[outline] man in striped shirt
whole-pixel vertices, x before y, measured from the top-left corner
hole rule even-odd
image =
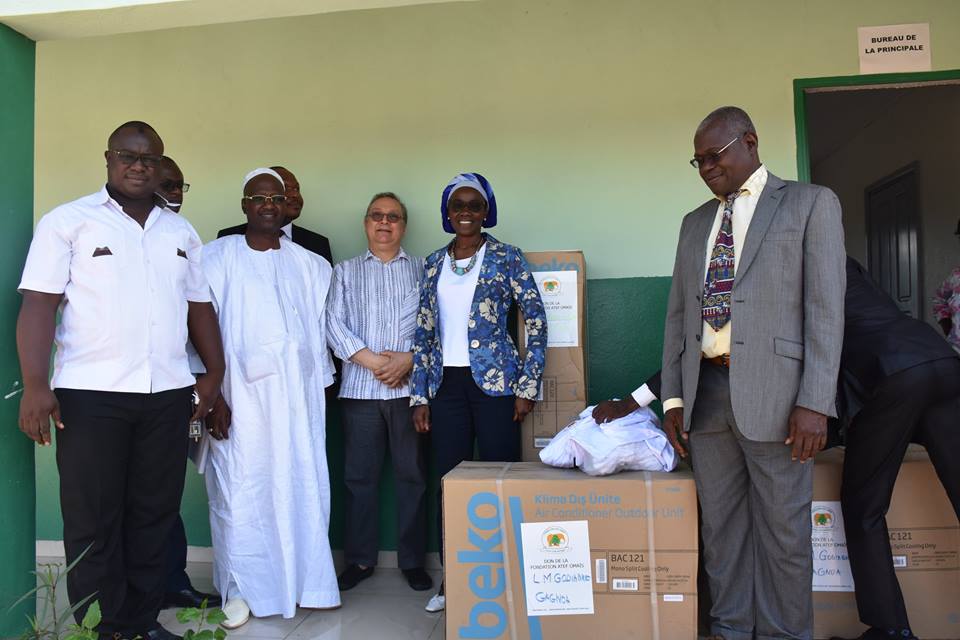
[[[423,258],[409,256],[401,247],[407,224],[407,209],[394,193],[379,193],[372,198],[363,220],[369,248],[365,253],[335,266],[327,308],[328,344],[344,364],[340,393],[345,441],[346,524],[345,553],[347,567],[338,579],[341,591],[349,590],[373,573],[378,553],[378,488],[385,452],[390,449],[397,499],[398,565],[414,590],[429,590],[433,582],[423,568],[426,545],[426,474],[425,439],[415,431],[411,420],[408,379],[412,366],[412,344],[419,301],[419,285],[423,272]]]

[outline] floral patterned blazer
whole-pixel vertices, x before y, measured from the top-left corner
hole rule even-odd
[[[500,242],[486,233],[486,247],[468,319],[468,333],[471,371],[475,382],[487,394],[493,396],[513,395],[532,400],[538,397],[544,368],[547,342],[547,324],[543,302],[526,260],[519,248]],[[414,338],[410,406],[425,405],[436,396],[443,378],[443,359],[438,323],[439,316],[437,286],[447,249],[443,247],[426,258],[420,296],[420,306]],[[508,314],[513,301],[517,302],[525,321],[527,340],[526,358],[521,362],[517,348],[508,332]]]

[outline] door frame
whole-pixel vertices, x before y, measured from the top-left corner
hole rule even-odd
[[[809,152],[809,140],[806,119],[807,114],[806,95],[816,90],[853,90],[861,88],[879,89],[884,88],[905,88],[933,84],[960,84],[960,69],[925,72],[911,72],[793,79],[797,164],[798,181],[809,182],[811,177],[811,170]]]

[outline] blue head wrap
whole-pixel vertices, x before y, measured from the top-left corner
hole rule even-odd
[[[448,203],[451,196],[456,190],[462,187],[472,188],[480,193],[486,201],[488,206],[487,215],[481,227],[490,228],[497,225],[497,206],[493,190],[487,179],[478,173],[461,173],[454,177],[443,190],[441,201],[441,218],[444,231],[451,234],[455,233],[448,217]]]

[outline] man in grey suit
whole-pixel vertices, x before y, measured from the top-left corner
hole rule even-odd
[[[782,181],[760,164],[757,132],[747,113],[736,107],[722,107],[706,117],[695,132],[693,165],[716,197],[687,215],[682,222],[666,319],[662,376],[666,432],[680,454],[691,456],[702,513],[704,560],[712,598],[712,637],[733,640],[786,638],[807,640],[812,637],[811,538],[812,456],[826,444],[826,417],[835,415],[835,393],[844,326],[845,255],[840,207],[836,196],[825,187]]]

